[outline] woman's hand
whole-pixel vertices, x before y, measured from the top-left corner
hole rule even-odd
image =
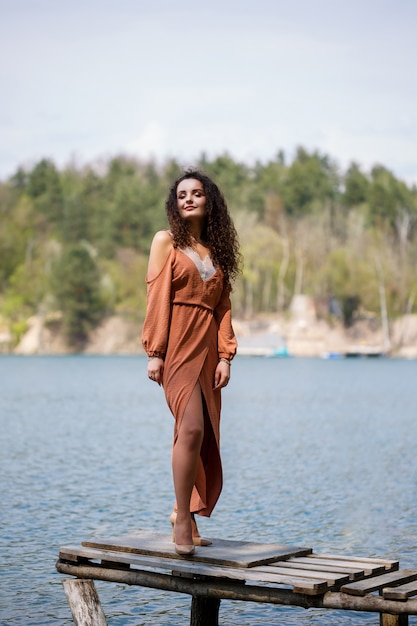
[[[163,380],[164,360],[158,357],[151,357],[148,361],[148,366],[147,370],[149,379],[155,382],[159,385],[163,384]]]
[[[230,363],[225,360],[220,360],[216,368],[214,378],[214,389],[217,390],[227,386],[230,379]]]

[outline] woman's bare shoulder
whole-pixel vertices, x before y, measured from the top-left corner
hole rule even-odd
[[[152,244],[152,245],[157,244],[155,245],[169,248],[168,247],[173,245],[173,238],[171,232],[167,230],[161,230],[157,232],[156,232],[153,239]]]
[[[173,248],[173,239],[171,233],[166,230],[162,230],[155,233],[151,246],[147,275],[149,281],[156,277],[161,271],[164,266],[168,256]]]

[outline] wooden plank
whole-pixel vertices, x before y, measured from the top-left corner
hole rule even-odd
[[[62,581],[67,600],[70,607],[74,622],[76,626],[108,626],[93,580],[80,580],[68,579]]]
[[[60,558],[67,561],[76,563],[80,562],[81,558],[79,546],[66,546],[60,548],[59,553]]]
[[[70,553],[73,557],[76,552],[83,562],[80,566],[80,572],[84,567],[85,559],[116,563],[128,563],[132,566],[138,566],[142,568],[162,569],[199,576],[228,579],[241,582],[250,581],[256,583],[267,583],[292,587],[296,584],[298,589],[303,589],[302,593],[313,595],[327,591],[329,586],[326,580],[317,576],[314,580],[301,576],[291,576],[286,572],[276,572],[265,567],[265,571],[258,571],[254,568],[242,569],[197,562],[190,559],[171,559],[111,551],[107,551],[82,547],[77,548],[73,547],[61,547],[60,552],[60,558],[65,562],[65,555]]]
[[[350,581],[358,580],[364,577],[364,570],[345,567],[345,568],[323,565],[312,563],[306,563],[300,562],[296,559],[290,559],[287,561],[279,561],[268,565],[271,566],[278,566],[284,568],[295,568],[298,570],[304,570],[317,573],[322,572],[328,572],[332,574],[338,574],[342,577],[346,577]]]
[[[340,591],[347,594],[363,596],[374,591],[380,590],[391,585],[399,585],[416,580],[417,580],[417,572],[408,570],[401,570],[370,578],[361,581],[350,583],[341,587]]]
[[[251,571],[289,575],[287,576],[301,577],[307,579],[326,581],[331,586],[343,584],[349,582],[349,576],[323,571],[319,572],[287,567],[280,567],[276,564],[265,566],[259,566],[251,569]]]
[[[336,609],[338,610],[417,615],[417,600],[411,598],[406,602],[385,600],[382,596],[371,594],[361,597],[330,591],[324,594],[312,595],[297,593],[290,589],[274,586],[243,585],[241,581],[234,583],[220,578],[215,580],[202,578],[188,579],[178,578],[157,572],[143,572],[139,570],[114,570],[88,565],[76,565],[59,561],[56,565],[57,570],[63,574],[67,575],[130,585],[140,586],[172,592],[231,600],[247,601],[285,606],[298,606],[306,608]]]
[[[328,554],[317,554],[311,553],[311,558],[327,559],[341,561],[349,561],[357,563],[366,564],[371,564],[380,565],[384,567],[387,571],[397,570],[399,567],[399,560],[392,560],[377,558],[369,557],[371,558]]]
[[[386,599],[393,600],[405,601],[410,597],[417,595],[417,582],[410,582],[405,584],[397,586],[393,588],[389,587],[382,590],[383,597]]]
[[[56,567],[59,572],[73,576],[124,584],[141,586],[180,593],[231,600],[238,600],[296,606],[307,608],[314,606],[322,607],[323,595],[318,588],[318,594],[312,593],[293,593],[293,590],[283,587],[252,584],[248,585],[242,584],[242,581],[232,582],[224,579],[202,578],[197,577],[192,579],[173,576],[156,572],[144,572],[140,570],[110,570],[99,566],[85,565],[76,565],[58,560]]]
[[[380,564],[364,563],[360,561],[342,560],[320,558],[316,558],[312,555],[311,557],[305,557],[307,558],[299,557],[298,562],[303,562],[307,564],[313,564],[315,563],[325,567],[329,566],[336,567],[345,572],[347,567],[357,568],[367,576],[381,574],[386,572],[386,568]]]
[[[294,557],[296,558],[291,558],[284,562],[277,562],[281,567],[294,566],[301,569],[307,569],[311,571],[326,571],[338,573],[344,573],[348,575],[350,580],[353,581],[364,577],[365,573],[364,569],[349,567],[347,565],[343,566],[340,564],[335,565],[330,561],[321,563],[307,557],[306,558],[302,558]]]
[[[202,564],[187,558],[188,559],[163,558],[159,557],[90,548],[69,546],[60,548],[59,556],[62,561],[69,561],[77,563],[75,556],[76,554],[81,564],[87,560],[100,562],[105,568],[109,562],[115,566],[119,564],[121,569],[127,564],[131,566],[138,566],[142,568],[147,568],[155,570],[167,570],[171,571],[175,574],[209,576],[237,579],[244,582],[246,574],[243,568],[236,569],[208,564]],[[67,559],[67,554],[71,555],[71,559]]]
[[[285,560],[293,556],[304,556],[311,553],[313,549],[277,544],[262,544],[247,542],[225,540],[212,538],[212,545],[205,547],[197,547],[194,556],[188,557],[202,562],[246,568],[264,564],[279,560]],[[132,535],[107,539],[100,539],[82,542],[82,546],[107,550],[129,552],[136,554],[143,554],[165,558],[183,558],[175,554],[174,546],[171,540],[171,535],[165,535],[146,532],[141,532],[136,535]]]

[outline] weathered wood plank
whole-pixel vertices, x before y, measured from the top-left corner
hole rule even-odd
[[[70,547],[61,547],[59,555],[61,559],[75,562],[87,559],[100,561],[104,565],[108,563],[131,565],[139,565],[143,567],[153,567],[161,569],[175,569],[183,572],[193,574],[221,576],[227,577],[231,576],[231,571],[217,566],[215,572],[210,565],[205,567],[192,561],[181,559],[177,560],[157,557],[150,557],[136,554],[90,548],[69,546]],[[284,569],[297,569],[297,576],[303,576],[305,572],[315,572],[304,577],[330,580],[333,585],[335,580],[339,585],[349,581],[351,571],[355,572],[357,578],[364,570],[357,570],[343,571],[339,568],[329,569],[326,576],[325,565],[316,565],[314,560],[301,559],[291,559],[287,561],[279,561],[265,566],[268,570],[261,570],[273,573],[269,568],[277,566]],[[238,578],[243,580],[247,576],[239,569]],[[307,560],[307,564],[302,562],[299,568],[298,562]],[[259,565],[255,570],[260,572]],[[320,572],[325,572],[321,577]]]
[[[416,581],[394,587],[383,588],[382,592],[384,598],[394,600],[404,601],[413,596],[417,595],[417,583]]]
[[[353,571],[361,571],[367,576],[380,574],[386,572],[384,565],[373,563],[365,563],[359,560],[355,561],[353,559],[348,561],[341,559],[337,560],[334,558],[330,559],[320,558],[316,558],[314,554],[309,557],[297,557],[297,563],[304,563],[308,565],[312,564],[317,564],[322,566],[325,568],[329,566],[332,567],[337,568],[342,571],[348,572],[349,568],[353,568]],[[288,562],[292,562],[293,559],[289,559]]]
[[[307,548],[277,544],[261,544],[249,542],[234,541],[212,538],[212,545],[207,547],[197,547],[194,556],[189,558],[202,562],[238,567],[247,568],[279,560],[284,560],[293,556],[305,556],[312,552],[312,548]],[[141,532],[136,535],[100,539],[82,542],[82,546],[106,550],[129,552],[136,554],[143,554],[165,558],[183,558],[176,555],[170,535],[166,535],[147,532]]]
[[[230,599],[245,599],[258,602],[268,602],[293,605],[289,599],[294,597],[298,606],[310,606],[308,598],[323,594],[328,587],[326,583],[305,581],[306,588],[299,596],[289,589],[282,588],[293,585],[281,581],[281,586],[257,586],[255,575],[253,579],[255,584],[247,585],[242,580],[230,581],[223,578],[201,577],[175,577],[169,574],[152,571],[134,570],[123,570],[111,569],[89,564],[77,565],[70,563],[58,561],[55,566],[59,572],[82,578],[91,578],[95,580],[104,580],[123,584],[143,586],[158,589],[203,596]],[[278,576],[272,581],[278,585]],[[297,578],[297,582],[303,585],[302,579]],[[252,570],[247,570],[249,576]]]
[[[370,578],[360,581],[347,584],[341,587],[340,591],[352,595],[363,596],[374,591],[381,590],[385,587],[398,584],[399,585],[416,580],[417,580],[417,572],[409,570],[398,570],[400,571],[393,572]]]
[[[324,594],[310,595],[294,592],[286,588],[245,585],[241,582],[229,583],[221,579],[208,581],[196,579],[192,580],[178,578],[165,574],[150,572],[113,570],[87,565],[76,565],[58,561],[57,570],[64,574],[102,580],[117,583],[142,586],[163,590],[207,597],[215,597],[221,599],[247,601],[309,608],[314,607],[319,608],[399,614],[417,615],[417,600],[410,599],[405,602],[386,600],[378,595],[368,595],[361,597],[330,591]]]
[[[334,573],[344,574],[349,576],[349,580],[353,581],[364,577],[365,573],[364,569],[358,569],[345,566],[334,566],[330,561],[322,564],[314,562],[314,559],[302,558],[290,558],[289,560],[270,564],[271,565],[278,565],[281,567],[295,567],[298,569],[305,569],[311,571],[326,571]]]
[[[359,557],[339,555],[327,554],[318,554],[312,553],[310,558],[321,559],[327,559],[339,561],[349,561],[357,563],[366,564],[372,564],[379,565],[383,566],[386,570],[390,571],[395,570],[399,568],[399,560],[391,560],[378,558],[368,557]]]
[[[335,573],[323,571],[314,571],[302,569],[298,569],[295,567],[285,567],[285,562],[282,567],[278,564],[274,564],[266,566],[259,566],[251,569],[251,571],[255,571],[258,573],[264,573],[283,574],[288,576],[299,577],[307,579],[318,580],[322,581],[325,580],[330,586],[339,585],[349,582],[349,576],[346,574]]]
[[[77,562],[74,558],[76,553],[80,562],[84,564],[87,559],[90,561],[97,561],[103,564],[111,562],[115,565],[121,564],[122,566],[126,564],[143,568],[147,568],[159,570],[168,570],[185,575],[196,576],[211,576],[244,581],[246,572],[243,568],[235,569],[196,562],[188,559],[163,558],[137,554],[81,547],[64,547],[60,549],[59,557],[63,561],[67,561],[66,555],[68,553],[72,555],[70,562]]]
[[[69,606],[76,626],[108,626],[93,580],[66,579],[62,581]]]
[[[234,580],[285,585],[291,587],[295,585],[305,593],[310,594],[323,593],[328,590],[329,584],[324,578],[317,575],[310,579],[301,575],[301,570],[298,576],[291,576],[286,571],[278,572],[266,566],[258,572],[256,568],[234,568],[227,566],[220,566],[196,562],[189,559],[170,559],[110,551],[105,551],[92,548],[79,547],[78,552],[80,557],[99,561],[128,563],[132,566],[147,567],[154,569],[171,570],[193,575],[217,578],[224,578]],[[68,548],[63,547],[59,555],[69,552],[74,555],[77,549],[72,547]],[[67,561],[64,557],[61,561]]]
[[[59,557],[64,560],[71,562],[78,563],[82,557],[80,555],[80,546],[66,546],[60,548],[59,553]]]

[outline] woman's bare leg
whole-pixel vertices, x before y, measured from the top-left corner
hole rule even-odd
[[[182,419],[172,453],[172,465],[174,485],[177,505],[177,514],[175,528],[175,542],[180,545],[193,545],[190,510],[190,502],[192,491],[196,478],[201,447],[204,434],[204,423],[203,406],[200,386],[198,382],[193,390]]]

